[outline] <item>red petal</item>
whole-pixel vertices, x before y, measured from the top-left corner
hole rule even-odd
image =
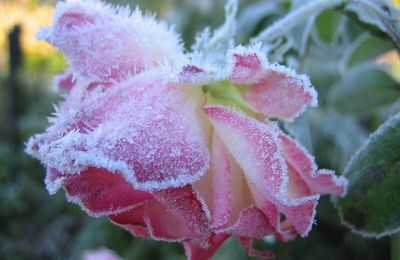
[[[63,73],[54,77],[53,84],[55,90],[62,91],[67,91],[71,89],[75,86],[76,82],[76,80],[73,74],[70,70],[68,70]]]
[[[86,211],[91,215],[97,215],[95,216],[114,214],[118,212],[122,212],[141,204],[153,197],[149,193],[142,191],[135,190],[119,173],[112,173],[104,169],[89,167],[88,169],[78,174],[60,174],[54,169],[49,169],[50,173],[53,172],[47,179],[47,183],[48,187],[52,185],[57,185],[58,179],[61,178],[62,185],[65,189],[69,200],[80,205]]]
[[[201,199],[193,190],[191,186],[189,185],[181,188],[173,188],[161,191],[155,192],[154,196],[156,200],[165,205],[166,209],[175,215],[179,220],[181,224],[186,226],[191,233],[191,241],[202,247],[207,247],[209,238],[211,234],[209,226],[210,213]]]
[[[205,248],[200,247],[197,245],[189,242],[185,242],[183,243],[188,260],[204,260],[211,259],[211,258],[219,248],[224,241],[229,237],[229,235],[223,234],[213,234],[210,239],[209,243],[209,247]]]
[[[291,121],[301,113],[308,106],[317,106],[317,95],[308,78],[303,75],[296,75],[293,71],[286,67],[275,64],[269,64],[263,54],[253,48],[239,47],[231,51],[229,59],[233,60],[230,78],[234,82],[240,84],[248,84],[249,86],[243,93],[244,98],[255,108],[267,116],[271,117],[275,117],[286,120]]]
[[[258,208],[253,206],[245,209],[241,212],[236,223],[229,227],[218,231],[218,233],[224,233],[238,236],[242,237],[257,238],[262,238],[273,233],[274,229],[268,221],[266,217],[262,211]]]
[[[150,236],[150,234],[147,228],[144,218],[144,211],[143,206],[139,206],[137,207],[122,213],[113,215],[110,215],[109,218],[113,223],[118,225],[123,228],[131,232],[132,235],[135,236],[146,238]]]
[[[347,181],[344,177],[340,176],[336,176],[333,171],[323,169],[317,171],[317,167],[314,160],[300,144],[285,134],[281,133],[280,137],[287,162],[301,177],[307,184],[310,189],[315,193],[324,194],[337,194],[344,195],[346,191]]]
[[[185,240],[204,248],[208,247],[208,243],[211,233],[209,227],[209,214],[207,209],[190,185],[180,188],[174,188],[156,192],[152,195],[156,198],[148,201],[142,206],[123,213],[110,216],[110,220],[119,225],[129,230],[135,235],[137,231],[131,228],[145,227],[148,233],[153,239],[167,241],[181,241]]]

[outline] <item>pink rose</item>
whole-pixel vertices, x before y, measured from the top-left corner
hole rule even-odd
[[[64,187],[69,201],[79,204],[89,214],[95,216],[106,215],[114,223],[130,231],[134,236],[149,237],[158,240],[183,242],[189,259],[208,259],[231,234],[238,237],[249,254],[261,257],[272,257],[272,252],[261,252],[251,248],[252,241],[271,234],[284,241],[292,239],[298,234],[305,237],[311,229],[319,196],[325,194],[345,194],[347,180],[337,176],[330,170],[318,170],[313,159],[300,144],[284,133],[270,118],[292,121],[308,106],[317,106],[317,95],[308,78],[280,65],[269,64],[257,47],[237,47],[228,52],[225,64],[218,73],[210,73],[207,66],[198,61],[194,62],[184,54],[179,38],[165,25],[143,15],[137,10],[132,13],[126,9],[115,8],[96,2],[71,0],[57,5],[53,26],[42,30],[39,36],[59,48],[66,56],[70,66],[64,74],[55,79],[55,87],[69,92],[50,120],[51,125],[45,133],[36,135],[29,140],[26,151],[44,164],[47,169],[46,186],[51,194]]]

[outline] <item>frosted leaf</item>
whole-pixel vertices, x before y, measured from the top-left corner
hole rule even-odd
[[[225,21],[223,25],[211,33],[209,28],[207,28],[201,33],[197,35],[195,42],[191,48],[192,52],[188,54],[193,65],[206,69],[209,74],[218,74],[218,71],[224,66],[225,60],[225,56],[228,50],[234,47],[235,43],[234,39],[236,32],[236,17],[238,6],[238,0],[228,0],[225,9]]]
[[[97,1],[84,0],[86,1],[70,0],[57,3],[53,26],[46,28],[38,34],[38,38],[46,40],[61,50],[66,56],[71,68],[80,74],[93,80],[119,81],[149,68],[164,66],[183,63],[185,59],[179,37],[163,23],[158,22],[151,16],[145,16],[137,9],[132,12],[129,8],[113,7]]]

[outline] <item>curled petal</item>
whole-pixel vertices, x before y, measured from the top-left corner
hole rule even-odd
[[[273,233],[274,229],[268,221],[266,217],[262,211],[256,207],[253,206],[245,209],[241,212],[236,223],[231,226],[227,228],[216,231],[219,233],[224,233],[241,237],[258,238],[262,238]]]
[[[192,186],[188,185],[181,188],[174,188],[156,192],[154,193],[155,199],[166,206],[168,210],[172,212],[180,219],[181,223],[184,223],[192,233],[192,241],[202,247],[208,247],[208,240],[211,234],[209,226],[210,214],[205,204],[196,192],[192,190]]]
[[[288,195],[288,175],[286,165],[282,155],[278,133],[273,126],[259,122],[233,110],[219,106],[210,106],[202,109],[210,119],[218,134],[232,155],[243,170],[252,192],[257,191],[261,196],[270,201],[277,206],[279,210],[283,212],[288,220],[294,227],[298,233],[304,236],[310,231],[315,213],[315,209],[319,196],[317,195],[292,199]]]
[[[333,171],[324,169],[318,170],[313,158],[307,152],[300,144],[285,134],[281,133],[280,138],[285,156],[288,163],[293,169],[296,173],[300,175],[302,179],[306,182],[310,190],[315,193],[322,194],[338,194],[343,196],[346,192],[347,180],[342,176],[336,176]]]
[[[175,62],[184,59],[179,38],[166,25],[157,22],[151,17],[143,16],[138,9],[133,12],[126,8],[117,8],[95,1],[87,1],[70,0],[57,3],[53,26],[39,32],[38,37],[46,40],[60,49],[66,56],[72,68],[84,76],[97,80],[119,81],[125,79],[130,75],[136,74],[146,69],[159,66],[163,63]]]
[[[210,239],[209,244],[210,245],[206,248],[201,247],[195,244],[189,242],[185,242],[183,243],[186,254],[188,258],[188,260],[203,260],[210,259],[219,248],[224,241],[229,237],[229,235],[223,234],[213,234]]]
[[[119,212],[123,212],[139,205],[152,198],[152,195],[146,192],[136,190],[117,173],[112,173],[104,169],[89,167],[88,169],[76,174],[63,174],[54,169],[49,169],[47,174],[46,181],[47,188],[51,193],[55,193],[58,188],[64,187],[69,200],[80,205],[86,211],[91,215],[96,215],[94,216],[114,214]]]
[[[306,75],[298,75],[293,71],[286,67],[275,64],[271,64],[267,62],[265,56],[255,48],[250,48],[238,47],[230,52],[228,58],[230,61],[231,67],[229,72],[230,78],[234,83],[249,85],[243,92],[243,96],[253,107],[267,116],[272,117],[276,117],[284,120],[291,121],[304,111],[307,106],[317,106],[317,94]]]
[[[145,214],[143,206],[139,206],[124,212],[118,214],[112,215],[109,216],[109,219],[115,224],[131,232],[132,235],[141,237],[146,238],[150,236],[150,234],[145,222]]]
[[[72,101],[67,99],[62,105],[47,132],[31,139],[27,146],[27,152],[40,159],[46,166],[56,169],[61,172],[74,173],[79,172],[90,166],[102,168],[119,173],[138,190],[158,190],[173,187],[181,187],[196,180],[208,170],[209,155],[198,116],[199,100],[195,100],[187,93],[183,87],[170,82],[161,72],[147,72],[137,76],[113,88],[101,89],[85,92],[81,101],[73,96],[74,105],[69,105]],[[79,89],[74,88],[69,98]]]
[[[153,239],[167,241],[187,241],[200,247],[207,248],[211,233],[209,227],[209,213],[203,202],[193,190],[191,186],[188,185],[184,187],[168,189],[154,193],[154,199],[148,201],[141,206],[122,213],[109,216],[110,220],[130,231],[135,235],[139,232],[145,235],[150,235]],[[145,228],[145,231],[141,228]]]

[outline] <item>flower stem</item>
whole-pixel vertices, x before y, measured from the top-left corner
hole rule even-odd
[[[264,30],[252,39],[251,42],[255,43],[261,41],[272,41],[279,37],[283,35],[297,25],[304,19],[308,19],[311,15],[315,15],[325,10],[339,6],[346,2],[346,0],[314,0],[303,6],[293,11]]]
[[[400,260],[400,233],[396,233],[391,236],[391,260]]]

